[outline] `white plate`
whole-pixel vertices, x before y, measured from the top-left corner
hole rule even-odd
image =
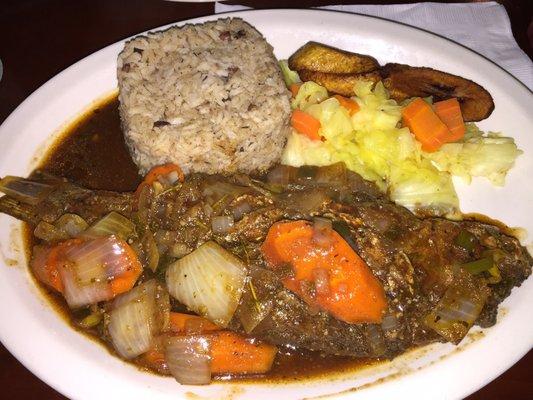
[[[481,334],[468,336],[458,350],[450,345],[433,345],[429,351],[419,350],[416,355],[405,356],[379,368],[306,382],[277,385],[267,384],[214,384],[207,387],[180,386],[172,379],[143,373],[113,357],[104,349],[68,327],[38,294],[22,262],[19,267],[8,267],[8,258],[23,258],[20,248],[20,225],[7,216],[0,216],[0,241],[4,266],[0,264],[0,321],[0,338],[6,347],[37,376],[70,398],[79,399],[109,398],[148,399],[167,399],[190,398],[190,392],[209,398],[260,399],[291,399],[338,393],[335,397],[364,399],[404,398],[444,399],[464,397],[487,383],[508,368],[530,349],[533,343],[533,321],[530,314],[533,301],[533,279],[529,279],[504,302],[498,324]],[[520,226],[533,233],[533,194],[531,176],[533,169],[533,122],[531,118],[533,96],[526,88],[500,68],[478,55],[443,38],[399,24],[371,17],[316,10],[265,11],[234,12],[226,15],[244,18],[259,29],[273,46],[278,57],[285,58],[305,42],[312,40],[375,56],[382,63],[393,61],[433,67],[472,79],[484,86],[494,97],[496,109],[489,119],[480,124],[482,128],[503,132],[512,136],[525,152],[509,175],[505,188],[496,188],[480,179],[470,186],[457,185],[463,211],[480,212],[501,220],[511,226]],[[116,57],[122,46],[122,41],[105,48],[70,67],[45,84],[22,103],[0,128],[0,176],[7,174],[25,175],[30,172],[54,133],[97,98],[109,93],[116,87],[115,68]],[[219,18],[211,16],[192,20],[196,22]],[[384,376],[379,384],[371,384]]]

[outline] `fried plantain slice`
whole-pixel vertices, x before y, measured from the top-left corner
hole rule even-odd
[[[312,71],[304,69],[305,70],[299,70],[299,75],[302,81],[313,81],[325,87],[329,93],[338,94],[349,97],[355,95],[354,88],[355,83],[360,80],[371,81],[375,83],[381,80],[381,77],[377,70],[365,73],[358,73],[354,74],[344,73],[344,74],[320,72]]]
[[[399,102],[411,97],[422,97],[433,96],[434,102],[456,97],[459,101],[464,121],[479,121],[488,117],[494,109],[494,102],[488,91],[473,81],[451,74],[425,67],[413,67],[401,64],[390,63],[382,67],[380,71],[385,86],[390,92],[391,97]]]
[[[349,52],[314,42],[308,42],[294,53],[288,60],[289,66],[292,70],[296,70],[299,74],[301,70],[317,71],[318,72],[342,74],[356,74],[369,72],[379,68],[379,63],[373,57]]]

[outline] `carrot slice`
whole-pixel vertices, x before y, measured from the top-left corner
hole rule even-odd
[[[45,259],[32,261],[32,267],[39,279],[59,292],[63,293],[64,287],[59,270],[70,263],[65,253],[69,249],[85,242],[81,239],[75,238],[61,242],[46,251]],[[136,254],[130,246],[124,241],[118,238],[113,238],[113,245],[121,250],[121,262],[124,263],[125,269],[119,276],[115,276],[109,281],[110,295],[110,299],[122,293],[129,291],[135,284],[142,271],[142,266]]]
[[[317,242],[315,229],[309,221],[301,220],[275,223],[270,229],[261,249],[267,263],[274,269],[290,264],[294,275],[281,280],[285,287],[297,294],[311,306],[316,306],[331,313],[335,318],[350,323],[379,323],[386,307],[386,300],[383,287],[366,264],[340,235],[331,228],[321,232],[322,239]]]
[[[416,138],[422,145],[423,151],[432,152],[437,150],[446,142],[451,135],[450,131],[433,110],[430,105],[420,98],[416,98],[402,110],[402,115],[404,123],[410,130]]]
[[[137,188],[135,194],[138,198],[143,188],[147,186],[151,185],[161,176],[167,175],[175,171],[178,175],[179,181],[182,182],[184,181],[185,177],[182,170],[178,165],[172,163],[169,163],[153,167],[144,178]]]
[[[448,142],[454,142],[463,138],[466,130],[458,99],[454,98],[449,99],[434,103],[433,108],[436,114],[448,128],[452,134],[447,139]]]
[[[188,314],[174,312],[170,312],[170,329],[172,333],[177,334],[186,334],[193,327],[198,329],[198,333],[211,331],[220,330],[220,327],[219,327],[208,320],[199,316]]]
[[[211,372],[214,374],[259,374],[267,372],[271,369],[277,350],[275,346],[269,344],[256,342],[232,332],[226,331],[222,331],[205,335],[210,343],[211,355],[212,359],[211,366]]]
[[[312,140],[321,140],[321,137],[318,133],[321,126],[320,121],[319,121],[310,115],[300,110],[297,109],[293,111],[291,118],[291,124],[296,131],[306,136]]]
[[[293,97],[296,97],[301,86],[301,84],[300,84],[295,83],[291,84],[289,88],[291,92]]]
[[[333,97],[338,100],[341,106],[347,109],[350,116],[351,116],[360,110],[360,108],[357,102],[353,100],[340,95],[334,95]]]
[[[187,326],[192,322],[199,330],[194,334],[206,339],[209,344],[211,359],[211,373],[216,374],[257,374],[264,373],[270,370],[277,351],[275,346],[252,340],[230,331],[222,330],[217,326],[206,319],[198,316],[180,313],[170,312],[170,334],[178,336],[187,334]],[[141,357],[144,364],[158,371],[165,365],[165,357],[162,347],[156,345]]]
[[[36,254],[31,264],[33,270],[39,279],[44,283],[48,285],[57,291],[63,294],[64,286],[60,276],[59,269],[63,264],[65,262],[64,253],[69,247],[82,243],[82,239],[69,239],[43,251],[41,254]]]
[[[112,295],[115,296],[128,291],[132,289],[143,270],[142,266],[134,250],[124,241],[122,239],[116,238],[117,244],[123,251],[122,255],[124,263],[128,264],[126,271],[119,276],[115,276],[109,283],[111,288]]]

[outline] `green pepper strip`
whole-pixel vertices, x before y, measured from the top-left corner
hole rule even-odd
[[[475,246],[476,238],[473,234],[465,230],[461,230],[454,240],[454,243],[468,251],[469,251],[473,250]]]
[[[473,274],[477,274],[484,271],[487,271],[493,267],[494,263],[493,259],[490,257],[485,257],[487,258],[482,258],[478,260],[463,264],[460,266],[469,272]]]

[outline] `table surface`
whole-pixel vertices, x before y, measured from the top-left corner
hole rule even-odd
[[[210,3],[183,3],[142,0],[79,0],[75,1],[43,0],[3,0],[0,9],[0,35],[3,39],[0,48],[0,58],[4,65],[4,75],[0,83],[0,123],[30,94],[49,79],[75,62],[101,48],[133,34],[155,27],[177,21],[214,13],[214,5]],[[4,347],[0,345],[0,384],[3,399],[61,399],[65,398],[37,378],[15,359]],[[531,370],[533,366],[533,353],[531,350],[525,357],[493,382],[472,395],[467,399],[533,399],[533,382]],[[510,17],[513,33],[521,48],[532,58],[533,22],[530,0],[516,1],[500,1],[505,6]],[[416,1],[336,1],[304,0],[290,2],[292,8],[336,4],[376,4],[411,3]],[[254,0],[234,2],[260,8],[281,8],[287,5],[287,1],[271,0]]]

